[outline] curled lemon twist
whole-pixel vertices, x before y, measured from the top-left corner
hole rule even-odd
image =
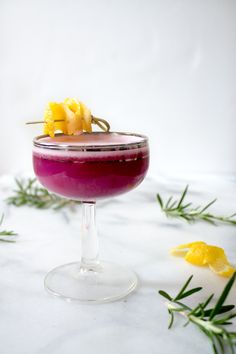
[[[217,274],[226,277],[230,277],[236,270],[236,269],[231,266],[227,258],[223,249],[217,246],[209,245],[202,241],[198,241],[190,243],[181,245],[170,250],[171,254],[184,257],[185,260],[194,265],[200,266],[204,266],[208,265],[211,270]]]
[[[90,110],[81,102],[76,99],[72,98],[66,98],[63,102],[59,103],[55,102],[49,102],[45,111],[44,116],[44,133],[51,136],[49,137],[54,137],[56,132],[58,131],[68,135],[78,134],[84,131],[88,132],[92,132],[92,116]]]

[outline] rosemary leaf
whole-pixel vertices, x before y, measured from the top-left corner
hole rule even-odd
[[[172,299],[169,295],[169,293],[168,295],[165,291],[161,290],[159,292],[160,296],[161,295],[167,299],[171,301],[172,301]]]
[[[191,275],[181,289],[175,298],[175,300],[179,300],[184,292],[186,288],[187,288],[193,277],[193,275]]]
[[[196,287],[198,288],[194,288],[184,293],[179,297],[178,298],[179,300],[183,300],[182,299],[191,295],[203,289],[201,288],[203,287]]]
[[[235,272],[230,279],[226,285],[218,301],[212,311],[209,318],[210,318],[211,321],[219,312],[222,308],[222,306],[226,299],[235,281],[236,273],[236,272]]]
[[[10,237],[9,239],[9,236],[15,236],[18,234],[13,231],[5,230],[1,230],[0,233],[0,241],[3,242],[15,242],[15,239]],[[1,227],[4,218],[4,214],[2,214],[0,221],[0,225]],[[4,237],[7,236],[7,238]]]
[[[228,216],[216,215],[209,212],[209,208],[218,200],[216,199],[212,200],[204,206],[198,205],[200,206],[195,206],[190,202],[185,204],[184,202],[188,192],[188,185],[187,185],[181,195],[179,200],[174,200],[173,196],[169,197],[165,203],[163,199],[160,194],[157,194],[157,200],[160,207],[167,217],[177,218],[182,219],[190,223],[193,223],[197,221],[201,221],[206,222],[210,224],[215,225],[219,223],[222,223],[231,225],[236,226],[236,212]]]
[[[31,206],[40,209],[47,209],[51,208],[54,210],[60,210],[66,207],[72,207],[81,202],[60,197],[54,194],[50,193],[44,188],[39,186],[35,178],[30,178],[26,180],[22,179],[23,180],[15,179],[17,189],[13,190],[14,194],[6,199],[6,201],[9,205],[13,205],[19,207],[25,205]]]
[[[236,332],[227,330],[227,326],[232,323],[232,319],[236,317],[236,313],[229,312],[236,306],[232,305],[223,305],[235,281],[236,273],[234,273],[227,283],[220,296],[216,304],[213,308],[205,309],[211,302],[215,294],[212,294],[202,303],[197,304],[193,309],[177,300],[181,298],[190,296],[194,293],[203,289],[200,287],[185,291],[192,279],[192,276],[188,279],[181,289],[176,297],[173,297],[163,290],[159,290],[159,294],[170,301],[165,302],[170,317],[170,321],[167,328],[171,328],[174,322],[175,313],[177,313],[187,319],[187,321],[184,325],[185,328],[190,322],[198,328],[209,340],[212,346],[212,349],[215,354],[235,353],[236,337]]]

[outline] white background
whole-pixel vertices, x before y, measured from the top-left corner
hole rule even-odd
[[[26,172],[31,168],[31,143],[33,136],[41,133],[41,127],[25,127],[25,121],[42,118],[45,105],[52,100],[59,101],[69,96],[75,96],[85,102],[95,115],[109,119],[113,130],[143,132],[150,137],[152,161],[149,174],[171,176],[236,176],[236,141],[234,137],[236,129],[236,40],[236,0],[230,0],[41,0],[0,0],[0,104],[1,110],[0,149],[0,174]],[[165,218],[157,205],[155,195],[157,191],[166,198],[173,193],[173,184],[163,186],[148,178],[133,192],[99,203],[98,210],[101,251],[101,258],[130,266],[139,275],[140,287],[137,292],[122,301],[95,307],[63,302],[46,295],[42,282],[47,271],[59,265],[78,259],[80,254],[79,214],[68,211],[37,210],[26,206],[21,208],[6,205],[5,200],[12,192],[15,178],[0,176],[0,209],[5,215],[3,228],[19,232],[15,244],[2,243],[0,248],[1,270],[0,281],[1,329],[0,334],[1,354],[118,354],[169,353],[210,354],[212,350],[206,339],[193,325],[183,330],[181,321],[177,321],[172,331],[167,330],[168,314],[156,290],[163,289],[175,295],[190,274],[194,274],[193,286],[204,286],[203,294],[194,298],[200,303],[211,291],[218,297],[227,280],[214,274],[206,267],[195,267],[169,254],[169,249],[178,244],[201,240],[224,248],[231,263],[235,267],[235,228],[226,226],[216,227],[202,223],[191,225]],[[192,184],[189,198],[193,205],[204,204],[218,196],[219,202],[211,210],[219,215],[231,215],[235,210],[236,183],[228,189],[210,183],[204,188]],[[228,303],[234,303],[236,298],[235,286]]]
[[[0,173],[25,171],[31,168],[31,141],[33,136],[41,133],[41,127],[27,127],[23,124],[28,120],[41,119],[44,108],[48,101],[53,100],[59,101],[69,96],[77,97],[86,103],[95,115],[105,118],[110,121],[113,130],[142,132],[150,137],[152,157],[150,173],[174,176],[180,175],[205,174],[231,176],[236,174],[236,142],[235,138],[236,118],[236,43],[235,39],[236,21],[236,0],[231,0],[83,0],[0,0],[0,96],[1,118],[0,143]]]

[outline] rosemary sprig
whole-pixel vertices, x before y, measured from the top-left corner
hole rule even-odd
[[[187,194],[188,190],[188,184],[184,190],[179,200],[174,200],[173,196],[169,197],[165,203],[160,195],[161,194],[157,194],[157,200],[160,206],[162,211],[166,214],[167,217],[179,218],[191,223],[198,221],[203,221],[215,225],[219,222],[236,226],[236,212],[228,216],[220,216],[212,214],[208,211],[209,207],[215,203],[217,199],[213,200],[204,206],[193,206],[192,202],[185,203],[185,198]]]
[[[1,230],[0,233],[0,241],[3,242],[14,242],[15,240],[11,238],[5,238],[5,236],[15,236],[18,234],[13,231],[7,230]],[[0,220],[0,225],[1,227],[4,217],[3,213]]]
[[[174,317],[177,312],[187,320],[184,326],[188,325],[190,322],[199,328],[207,337],[211,341],[213,352],[216,354],[220,354],[228,353],[235,354],[236,336],[236,332],[227,330],[226,326],[232,324],[232,319],[236,317],[236,313],[229,312],[236,306],[232,305],[224,305],[226,299],[235,281],[236,273],[234,273],[227,283],[214,307],[208,308],[215,294],[211,294],[204,302],[198,304],[192,308],[183,303],[181,300],[201,290],[201,287],[193,288],[189,290],[186,290],[193,276],[189,278],[177,295],[173,297],[164,291],[160,289],[159,294],[169,301],[165,302],[170,316],[170,320],[168,328],[171,328],[174,322]]]
[[[27,180],[23,180],[15,179],[16,184],[17,188],[14,192],[15,194],[7,198],[6,201],[8,204],[13,205],[19,207],[25,205],[32,206],[39,209],[47,209],[51,208],[54,210],[59,210],[65,207],[71,207],[81,202],[66,199],[58,196],[54,194],[50,193],[44,188],[40,187],[37,183],[35,178],[30,178]]]

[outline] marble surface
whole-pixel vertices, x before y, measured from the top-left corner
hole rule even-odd
[[[170,248],[181,243],[202,240],[224,247],[231,262],[236,266],[236,228],[225,226],[216,227],[203,224],[189,225],[179,221],[169,220],[161,213],[156,201],[156,193],[160,191],[165,196],[176,193],[184,188],[184,183],[162,182],[149,178],[137,189],[125,195],[98,203],[97,212],[101,258],[133,267],[139,278],[139,288],[127,298],[111,303],[95,305],[83,305],[76,303],[68,303],[46,293],[43,284],[44,277],[49,270],[58,265],[80,259],[80,207],[74,212],[68,210],[59,212],[48,210],[38,210],[27,207],[18,208],[6,205],[4,199],[11,194],[14,183],[13,176],[1,176],[0,181],[0,210],[5,216],[3,225],[5,229],[13,229],[19,233],[15,243],[0,243],[0,354],[95,354],[104,354],[183,353],[194,354],[200,352],[207,354],[212,352],[210,345],[201,333],[190,325],[186,328],[182,329],[182,321],[178,319],[172,331],[167,329],[168,315],[162,299],[156,290],[164,289],[174,294],[190,274],[194,274],[193,284],[204,286],[204,292],[195,296],[196,301],[202,300],[205,295],[213,291],[218,296],[227,279],[219,277],[206,268],[194,267],[180,259],[169,255]],[[235,199],[236,185],[229,182],[218,183],[217,181],[209,183],[192,183],[189,198],[195,202],[207,202],[216,196],[220,199],[212,211],[228,213],[236,210]],[[228,301],[236,304],[236,286],[233,290]]]

